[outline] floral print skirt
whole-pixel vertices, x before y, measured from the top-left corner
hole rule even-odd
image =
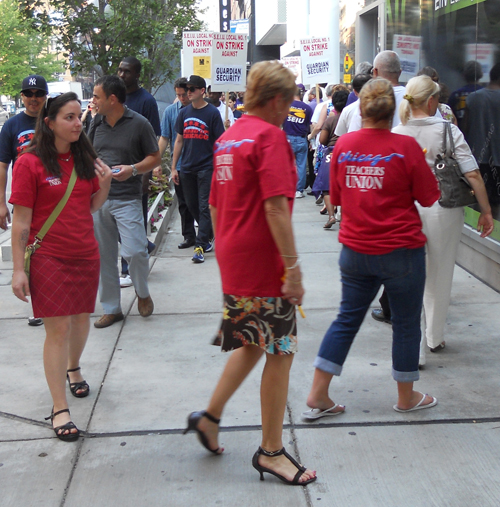
[[[297,352],[297,337],[296,308],[289,301],[279,297],[243,297],[224,294],[224,306],[222,322],[218,333],[212,344],[221,346],[222,351],[230,351],[245,345],[257,345],[270,354],[284,355]]]

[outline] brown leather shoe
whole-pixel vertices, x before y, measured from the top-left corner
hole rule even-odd
[[[140,314],[142,317],[146,317],[150,316],[153,312],[154,308],[154,304],[152,298],[149,296],[145,297],[147,298],[142,298],[138,296],[137,295],[138,301],[138,310]]]
[[[105,314],[99,318],[95,323],[94,321],[94,327],[99,328],[105,328],[110,326],[116,322],[121,321],[125,318],[122,312],[121,312],[117,314]]]

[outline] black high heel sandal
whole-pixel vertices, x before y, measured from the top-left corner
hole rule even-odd
[[[266,451],[260,446],[252,458],[252,465],[260,474],[260,480],[263,481],[264,477],[263,473],[266,472],[271,474],[277,477],[288,485],[299,485],[304,486],[313,482],[318,478],[316,476],[305,481],[299,482],[300,477],[302,476],[307,469],[296,461],[291,455],[287,453],[284,447],[278,451],[272,452]],[[287,458],[297,467],[298,471],[293,480],[291,481],[274,471],[266,467],[261,466],[258,462],[258,458],[261,454],[267,457],[274,457],[283,455]]]
[[[204,432],[201,431],[198,427],[199,422],[204,416],[212,422],[218,425],[221,420],[216,418],[206,411],[200,411],[198,412],[192,412],[188,417],[188,425],[182,434],[185,434],[192,430],[196,432],[199,440],[202,445],[208,450],[213,453],[217,455],[222,453],[219,446],[215,450],[209,447],[208,439]]]
[[[84,380],[80,382],[76,382],[72,383],[70,381],[69,372],[74,372],[79,371],[82,367],[78,367],[74,369],[67,370],[67,378],[71,393],[75,397],[79,398],[83,398],[88,396],[90,392],[90,388],[88,383]],[[80,390],[85,390],[79,394],[77,391]]]
[[[79,438],[80,434],[79,430],[72,421],[71,421],[63,425],[53,428],[56,435],[59,439],[66,442],[70,442],[75,441]],[[58,415],[66,412],[70,413],[69,409],[64,409],[54,413],[54,408],[53,408],[50,416],[44,419],[53,421],[54,418]],[[75,433],[71,433],[72,428],[78,431]],[[64,433],[67,429],[68,433]]]

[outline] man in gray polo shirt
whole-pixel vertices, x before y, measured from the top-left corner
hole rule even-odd
[[[123,319],[120,301],[120,287],[118,265],[118,237],[121,236],[121,255],[129,264],[130,275],[138,297],[138,309],[141,316],[146,317],[152,314],[154,307],[148,288],[149,258],[147,250],[147,239],[144,227],[142,208],[142,174],[149,172],[161,162],[156,135],[148,120],[125,106],[126,90],[124,82],[117,76],[103,76],[96,81],[94,89],[93,98],[98,115],[94,118],[89,135],[100,158],[112,168],[114,174],[108,199],[99,211],[94,214],[94,225],[96,238],[99,244],[101,267],[99,291],[104,313],[93,325],[97,328],[103,328]]]

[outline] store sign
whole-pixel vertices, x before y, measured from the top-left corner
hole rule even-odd
[[[230,0],[219,0],[220,25],[220,32],[228,32],[230,29],[231,9]]]
[[[484,2],[486,0],[434,0],[435,11],[439,15],[452,12],[480,3]]]
[[[212,72],[211,87],[212,91],[222,92],[227,91],[244,91],[246,86],[247,39],[246,34],[220,33],[213,33],[212,64]]]
[[[421,36],[413,36],[399,35],[395,34],[393,38],[393,49],[399,56],[401,64],[402,72],[399,80],[402,82],[408,82],[411,78],[416,76],[420,67],[420,60]]]
[[[303,84],[310,84],[323,83],[336,80],[336,75],[338,75],[338,69],[333,70],[335,58],[333,45],[329,37],[312,37],[314,38],[300,40],[300,54],[302,62]]]
[[[244,34],[249,35],[250,31],[250,27],[249,20],[247,19],[241,19],[239,20],[230,20],[230,29],[231,33],[236,33],[240,34],[240,33]]]
[[[485,82],[489,82],[489,74],[491,69],[495,63],[496,45],[494,44],[465,44],[465,62],[473,60],[478,62],[481,66],[483,72],[483,76],[480,81]]]

